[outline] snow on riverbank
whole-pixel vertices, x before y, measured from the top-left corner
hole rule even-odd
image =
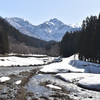
[[[96,90],[100,91],[100,74],[96,74],[86,73],[59,73],[61,74],[56,74],[56,78],[57,77],[65,81],[73,83],[73,82],[77,82],[78,85],[85,88],[90,89]]]
[[[90,77],[96,77],[96,76],[100,78],[100,75],[99,74],[95,74],[85,73],[59,73],[61,74],[56,74],[56,77],[58,77],[68,82],[71,82],[78,81],[85,78]]]
[[[46,73],[50,72],[59,73],[55,75],[55,76],[60,78],[64,80],[65,81],[74,83],[72,82],[78,82],[76,83],[80,85],[79,86],[86,88],[100,91],[100,74],[96,74],[99,73],[100,73],[100,67],[99,67],[100,65],[98,64],[91,63],[89,62],[81,61],[77,59],[78,60],[74,60],[74,56],[72,56],[68,58],[63,58],[63,61],[59,63],[53,63],[49,65],[44,66],[40,71],[42,72],[46,72]]]
[[[95,73],[100,74],[100,64],[96,64],[94,63],[88,62],[77,60],[71,60],[70,62],[70,66],[71,65],[77,68],[82,69],[80,68],[84,69],[85,73]]]
[[[73,82],[77,81],[77,84],[79,84],[79,86],[91,89],[100,90],[100,74],[99,76],[100,72],[100,69],[99,64],[96,64],[88,62],[78,60],[78,59],[77,55],[76,57],[74,56],[72,56],[68,58],[62,58],[62,62],[55,62],[48,65],[42,66],[43,68],[39,71],[46,73],[57,73],[56,76],[57,77],[58,77],[64,80],[69,82]],[[40,58],[34,57],[22,57],[11,56],[7,57],[0,57],[0,66],[21,66],[38,65],[43,64],[47,62],[51,62],[54,60],[54,57],[44,57]],[[45,60],[46,62],[44,62]]]
[[[53,60],[54,59],[50,59],[49,57],[42,58],[28,57],[21,57],[11,56],[9,57],[0,57],[0,66],[26,66],[35,65],[39,65],[44,64],[44,60],[42,59],[47,59],[48,61],[49,62]],[[52,58],[52,57],[51,56],[51,58]]]
[[[53,63],[49,65],[43,66],[43,68],[39,71],[43,72],[47,73],[48,72],[52,72],[54,73],[65,72],[63,73],[68,72],[76,72],[83,73],[84,71],[84,69],[82,69],[76,68],[70,65],[69,63],[72,58],[73,60],[73,56],[69,58],[65,58],[61,59],[64,61],[57,63]]]
[[[78,84],[80,86],[88,89],[100,91],[100,75],[95,75],[92,77],[87,77],[79,81]]]

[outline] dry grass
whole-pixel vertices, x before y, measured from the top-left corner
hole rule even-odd
[[[15,100],[27,100],[26,95],[26,89],[24,87],[20,87],[17,94],[14,99]]]

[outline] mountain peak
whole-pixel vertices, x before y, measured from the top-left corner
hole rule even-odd
[[[59,21],[61,21],[56,18],[52,18],[54,19],[50,19],[50,22],[54,22],[57,21],[55,22]]]
[[[56,18],[53,18],[52,20],[51,18],[49,22],[58,23],[64,23],[62,22]]]
[[[81,28],[82,24],[83,23],[78,23],[74,24],[69,24],[69,26],[71,26],[73,28]]]
[[[56,18],[52,18],[54,19],[51,19],[48,21],[45,22],[50,25],[50,24],[56,27],[57,27],[65,24]]]

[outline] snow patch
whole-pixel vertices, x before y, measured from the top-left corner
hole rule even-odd
[[[19,80],[14,83],[18,85],[21,84],[22,81],[20,80]]]
[[[47,87],[55,89],[59,89],[60,91],[61,88],[57,86],[50,84],[49,84],[45,86],[47,86]]]
[[[100,64],[97,64],[89,62],[77,60],[72,60],[70,61],[70,65],[72,65],[72,66],[80,69],[84,69],[84,72],[87,73],[93,73],[100,74]]]
[[[96,90],[100,91],[100,75],[96,75],[92,77],[87,77],[83,79],[78,82],[79,86],[83,86],[82,87],[94,90]]]
[[[10,79],[11,78],[7,77],[4,76],[0,78],[0,82],[4,82],[10,80]]]
[[[88,77],[91,78],[89,77],[99,76],[100,77],[99,73],[97,76],[97,74],[83,73],[59,73],[61,74],[56,74],[56,77],[58,77],[64,80],[64,81],[71,82],[78,81],[87,77]]]

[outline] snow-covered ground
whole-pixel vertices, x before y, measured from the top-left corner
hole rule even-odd
[[[89,62],[82,61],[78,60],[73,60],[73,58],[70,62],[70,66],[71,65],[75,67],[80,69],[84,69],[84,72],[87,73],[95,73],[100,74],[100,64],[97,64]]]
[[[70,83],[81,80],[88,77],[91,78],[92,77],[96,77],[96,75],[99,79],[100,77],[100,75],[99,74],[95,74],[85,73],[60,73],[55,75],[57,76],[55,77],[58,77],[68,82],[72,82]]]
[[[52,57],[36,58],[38,57],[37,56],[40,56],[38,55],[36,56],[36,55],[34,55],[35,57],[18,57],[14,56],[4,57],[0,57],[0,66],[26,66],[35,65],[39,65],[44,64],[44,60],[45,58],[48,62],[52,62],[54,58]],[[30,56],[30,55],[26,55],[29,56]],[[24,56],[26,56],[25,54]],[[42,57],[41,55],[40,57]],[[32,56],[32,55],[31,55],[31,56]]]
[[[72,82],[77,82],[78,85],[85,88],[96,90],[100,91],[100,67],[99,67],[100,65],[98,64],[96,64],[88,62],[78,60],[77,54],[76,57],[72,56],[68,58],[63,58],[63,61],[59,63],[53,63],[49,65],[43,66],[45,67],[40,70],[42,72],[53,72],[58,73],[55,76],[60,78],[64,80],[65,81],[70,82],[74,83]]]
[[[82,69],[76,68],[69,64],[70,60],[73,59],[73,56],[69,58],[65,58],[61,59],[64,61],[57,63],[53,63],[49,65],[43,66],[43,68],[39,71],[44,72],[48,72],[59,73],[64,72],[62,73],[73,72],[77,72],[75,73],[79,72],[77,73],[83,73],[84,71],[84,69]]]
[[[58,73],[55,76],[60,78],[66,81],[72,82],[77,81],[77,82],[80,86],[85,87],[91,89],[100,90],[99,85],[100,87],[100,69],[99,64],[96,64],[88,62],[78,60],[78,56],[76,55],[77,56],[72,56],[68,58],[62,58],[62,62],[56,62],[55,64],[55,62],[48,65],[42,66],[43,68],[39,71],[46,73]],[[11,56],[13,54],[9,54],[11,55],[7,57],[0,57],[0,66],[24,66],[35,65],[39,65],[43,64],[47,62],[51,62],[54,60],[54,57],[48,57],[45,55],[40,55],[40,56],[40,58],[35,57],[32,56],[38,56],[39,56],[39,55],[21,55],[25,57],[21,57]],[[31,56],[33,57],[29,57],[26,57],[26,56]],[[44,57],[42,59],[42,56],[46,56]],[[45,60],[46,62],[44,62]]]

